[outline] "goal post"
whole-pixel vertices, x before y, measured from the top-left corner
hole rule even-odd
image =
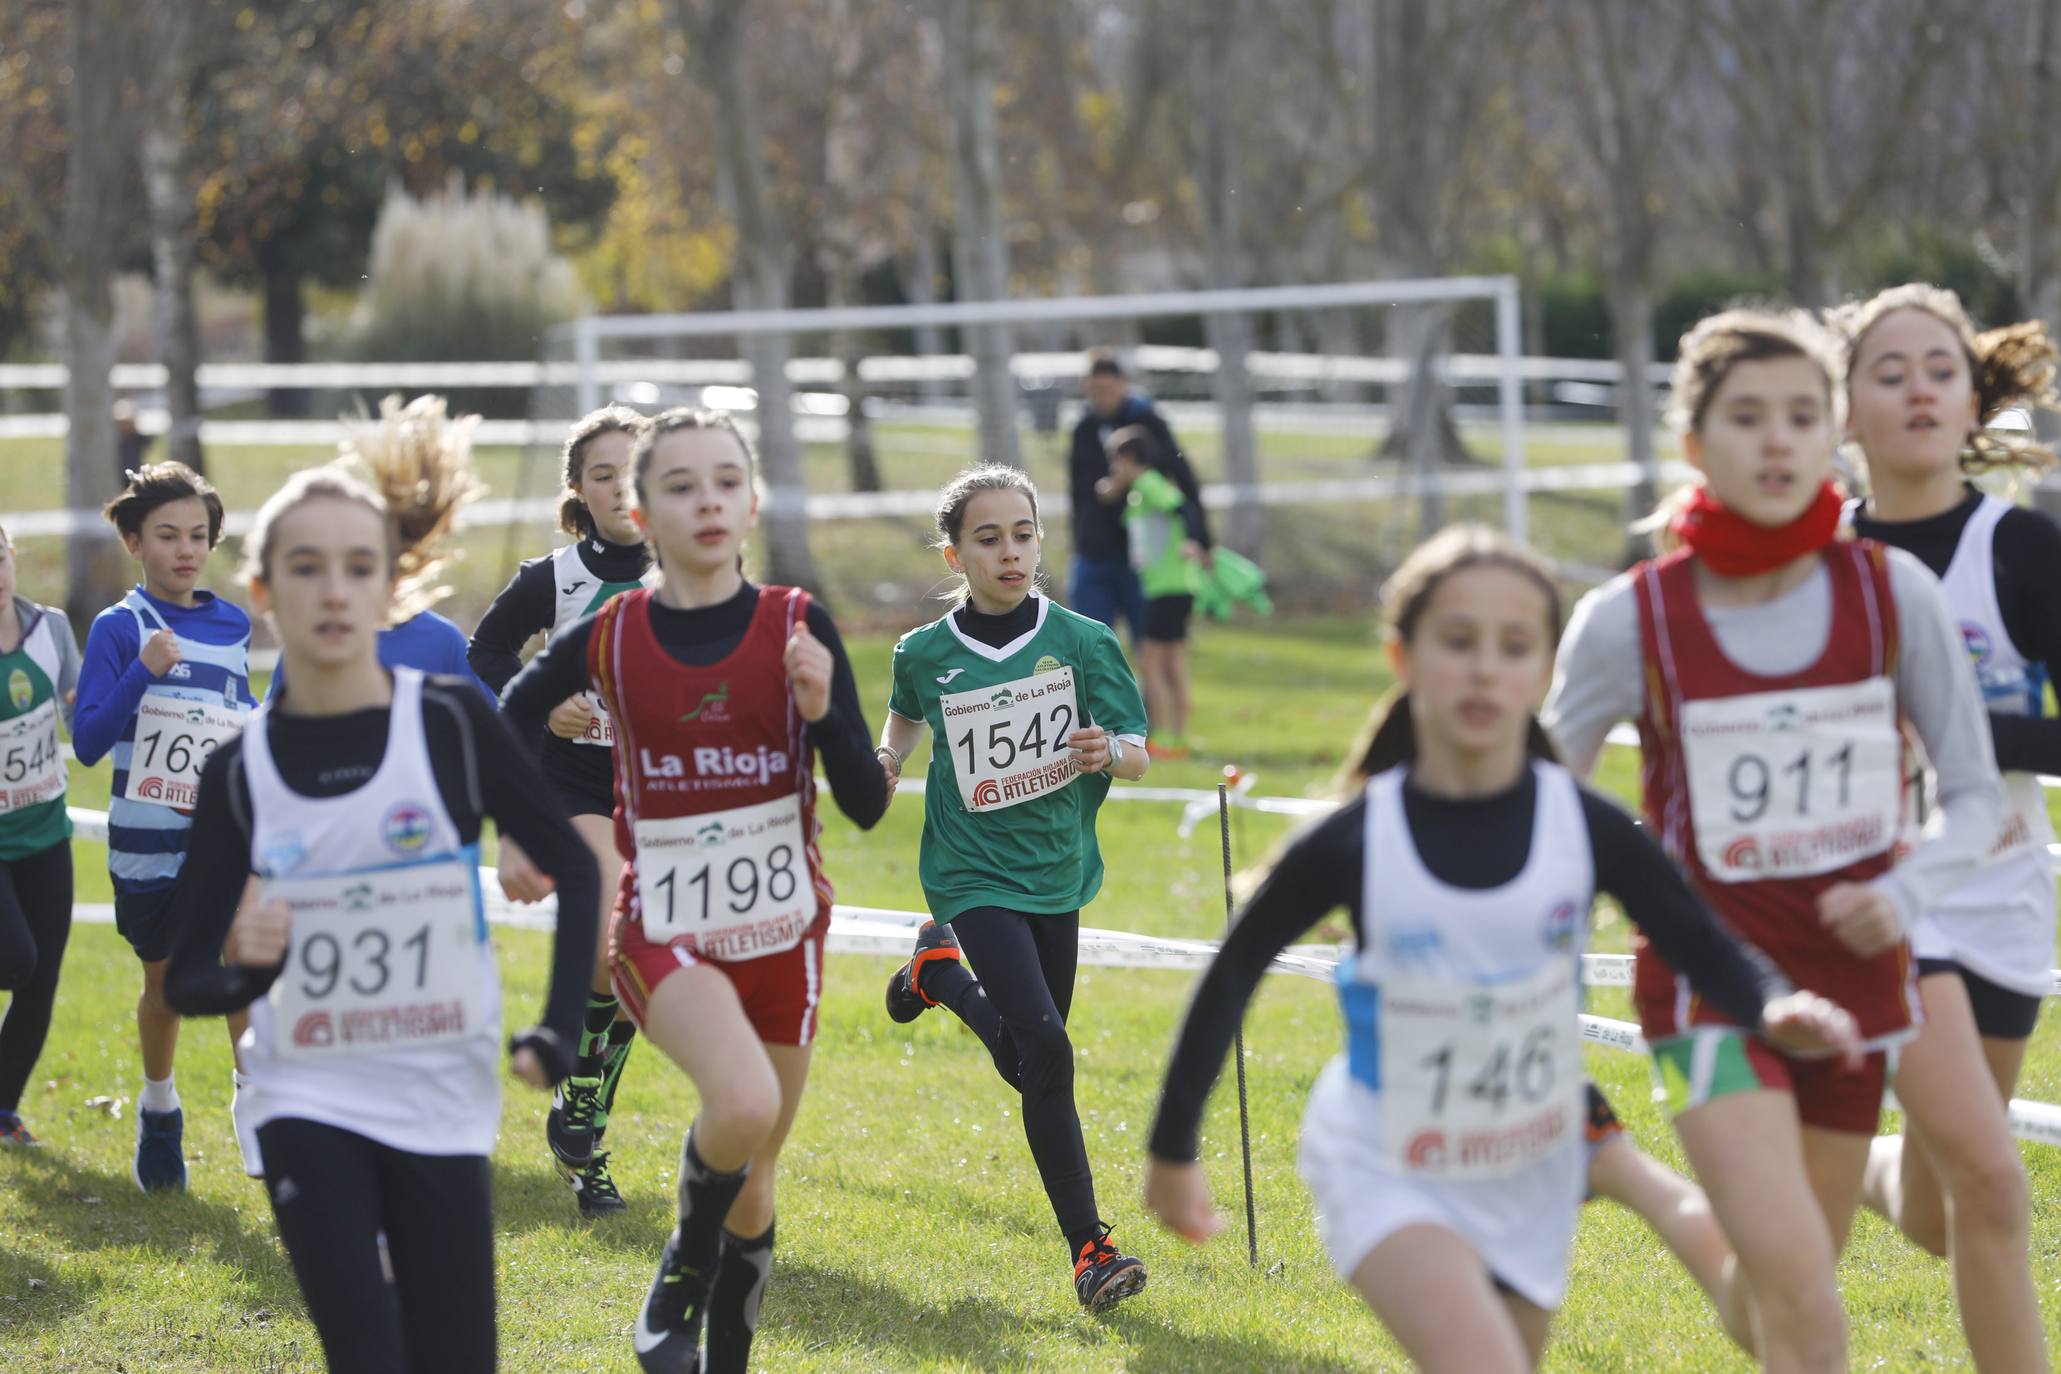
[[[782,333],[797,342],[838,336],[1000,324],[1012,327],[1018,348],[1013,365],[1019,378],[1065,375],[1052,350],[1027,351],[1025,340],[1067,341],[1076,356],[1087,326],[1131,326],[1150,321],[1480,304],[1492,313],[1493,351],[1472,359],[1464,380],[1475,387],[1493,381],[1505,528],[1514,538],[1528,537],[1520,292],[1513,276],[1473,276],[1271,287],[804,309],[721,311],[622,316],[589,316],[559,327],[542,343],[545,358],[571,374],[571,386],[540,386],[540,420],[565,421],[596,407],[630,384],[648,397],[663,394],[646,379],[665,378],[687,386],[690,378],[709,378],[714,385],[748,386],[737,371],[744,338]],[[1409,374],[1407,359],[1372,353],[1362,357],[1329,357],[1315,365],[1325,376],[1398,390]],[[956,379],[963,386],[970,365],[965,359],[873,358],[879,374],[923,375]],[[788,376],[799,384],[834,384],[843,373],[835,359],[805,356],[798,346]],[[1220,494],[1227,504],[1265,501],[1268,492],[1234,481]],[[1208,349],[1192,349],[1195,371],[1212,373],[1220,362]],[[769,505],[805,501],[806,491],[768,491]],[[1256,351],[1247,358],[1248,374],[1257,375],[1277,356]],[[704,355],[694,359],[653,357],[653,351],[670,346]],[[711,340],[739,345],[721,359],[705,356]],[[1450,354],[1436,364],[1456,373]]]

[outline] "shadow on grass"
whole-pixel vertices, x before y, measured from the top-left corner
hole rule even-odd
[[[301,1312],[302,1303],[289,1262],[273,1236],[267,1207],[254,1217],[239,1209],[189,1193],[144,1195],[129,1177],[81,1166],[52,1151],[21,1151],[8,1179],[17,1205],[34,1216],[36,1229],[79,1251],[136,1250],[145,1262],[177,1267],[206,1247],[213,1261],[238,1275],[237,1294],[252,1321],[267,1321],[282,1308]],[[103,1285],[93,1281],[82,1286],[58,1277],[10,1249],[0,1261],[0,1285],[19,1273],[23,1289],[29,1289],[28,1278],[41,1277],[50,1285],[18,1304],[0,1304],[0,1330],[13,1321],[42,1322],[63,1318],[93,1305]]]
[[[1150,1293],[1099,1321],[1057,1311],[1072,1300],[1056,1280],[1053,1287],[1054,1316],[1038,1318],[979,1296],[963,1296],[938,1304],[914,1302],[907,1294],[850,1271],[782,1260],[777,1262],[764,1328],[817,1349],[859,1348],[872,1352],[892,1352],[894,1367],[915,1368],[948,1363],[987,1369],[1022,1367],[1050,1356],[1054,1344],[1091,1345],[1110,1354],[1112,1363],[1127,1369],[1201,1374],[1206,1371],[1303,1370],[1321,1374],[1343,1374],[1357,1367],[1327,1360],[1312,1361],[1298,1352],[1262,1339],[1196,1335],[1174,1329],[1149,1310]],[[1084,1321],[1108,1334],[1099,1340],[1083,1329]],[[1100,1366],[1100,1356],[1084,1349],[1081,1353]]]

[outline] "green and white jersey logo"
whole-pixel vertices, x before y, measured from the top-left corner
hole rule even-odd
[[[655,564],[636,581],[609,581],[601,579],[586,566],[576,543],[557,549],[551,557],[554,588],[554,616],[550,634],[555,637],[568,626],[593,613],[615,595],[642,586],[656,586],[659,574]],[[586,732],[570,743],[612,748],[614,741],[612,722],[596,698],[596,712],[590,717]]]

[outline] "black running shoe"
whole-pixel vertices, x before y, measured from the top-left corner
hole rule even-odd
[[[596,1118],[599,1110],[603,1080],[599,1077],[572,1076],[563,1081],[555,1092],[547,1120],[547,1142],[554,1156],[567,1170],[576,1171],[587,1167],[594,1154],[596,1139]]]
[[[626,1210],[626,1204],[616,1187],[608,1168],[609,1152],[597,1149],[585,1169],[565,1169],[565,1175],[575,1194],[581,1218],[590,1220],[621,1213]]]
[[[1077,1295],[1082,1306],[1093,1312],[1105,1311],[1124,1299],[1138,1293],[1147,1285],[1147,1271],[1140,1260],[1120,1253],[1107,1239],[1111,1229],[1105,1225],[1100,1235],[1081,1247],[1074,1270]]]
[[[183,1156],[183,1110],[156,1112],[138,1108],[137,1114],[137,1144],[131,1177],[144,1192],[183,1191],[187,1188],[187,1171]]]
[[[677,1263],[678,1231],[674,1232],[667,1243],[654,1281],[634,1330],[634,1343],[640,1367],[647,1374],[698,1374],[700,1368],[699,1345],[709,1278]]]
[[[918,933],[915,949],[911,959],[891,977],[886,994],[886,1009],[891,1018],[900,1024],[912,1021],[929,1007],[937,1005],[936,1001],[922,992],[920,976],[925,965],[934,961],[947,960],[958,963],[962,957],[959,944],[948,925],[925,921]]]

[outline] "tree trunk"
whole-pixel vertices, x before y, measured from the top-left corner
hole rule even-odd
[[[297,273],[272,264],[265,268],[263,287],[265,358],[269,363],[299,363],[306,360],[304,324],[305,312],[302,277]],[[307,416],[312,408],[312,392],[299,388],[272,388],[266,392],[267,414],[275,418],[294,418]]]
[[[913,305],[931,305],[936,303],[939,266],[935,229],[926,215],[917,219],[912,237],[912,248],[906,283],[908,298]],[[937,358],[945,353],[944,332],[935,324],[924,324],[914,328],[914,343],[918,355],[927,358]],[[943,389],[938,379],[924,376],[917,383],[918,398],[927,403],[934,403],[943,395]]]
[[[748,0],[677,0],[676,7],[688,32],[716,115],[719,195],[732,221],[743,260],[733,275],[733,293],[740,309],[783,310],[790,303],[788,238],[765,184],[765,161],[744,22]],[[795,433],[792,390],[786,372],[792,341],[785,334],[759,334],[748,337],[743,350],[752,366],[757,397],[758,457],[766,490],[760,519],[766,534],[769,580],[816,590],[817,580],[808,538],[803,455]]]
[[[122,224],[123,150],[131,146],[123,125],[128,67],[124,30],[117,6],[102,0],[71,0],[69,54],[73,76],[67,91],[68,139],[64,261],[67,382],[66,503],[80,523],[67,540],[66,608],[74,624],[83,625],[120,595],[126,581],[122,547],[109,527],[94,515],[117,490],[118,457],[113,424],[111,374],[115,356],[111,275],[116,268]]]
[[[952,128],[955,215],[954,266],[956,296],[961,300],[1005,300],[1008,296],[1007,246],[1000,212],[999,153],[995,123],[996,45],[994,0],[943,0],[943,79]],[[1018,436],[1018,389],[1012,369],[1012,331],[1004,324],[971,325],[963,334],[975,361],[974,398],[978,422],[979,460],[1022,467]]]
[[[1218,358],[1213,387],[1219,408],[1224,475],[1234,490],[1226,542],[1249,557],[1258,555],[1263,532],[1263,513],[1258,501],[1259,472],[1248,356],[1251,350],[1252,320],[1245,315],[1209,315],[1205,321],[1206,335]],[[1192,160],[1202,211],[1206,262],[1212,287],[1225,290],[1245,284],[1238,192],[1242,165],[1236,140],[1238,120],[1224,98],[1205,97],[1201,102],[1199,140],[1193,145]],[[1220,0],[1201,33],[1195,74],[1197,92],[1229,93],[1235,81],[1234,43],[1238,8],[1231,0]]]
[[[1610,303],[1615,354],[1623,373],[1618,392],[1618,418],[1626,436],[1627,460],[1639,467],[1641,475],[1626,491],[1623,512],[1627,525],[1651,513],[1657,502],[1659,474],[1655,446],[1655,395],[1648,376],[1653,359],[1654,302],[1650,283],[1635,277],[1613,280]],[[1641,541],[1628,535],[1626,551],[1628,562],[1643,554]]]
[[[153,6],[151,36],[155,48],[151,106],[141,139],[143,173],[150,214],[154,276],[153,319],[157,355],[167,370],[166,403],[169,416],[166,444],[167,456],[205,473],[200,437],[201,415],[197,374],[200,346],[194,296],[195,193],[187,171],[187,118],[188,54],[193,13],[185,4],[169,3]]]
[[[869,388],[859,372],[863,353],[862,338],[856,331],[837,331],[832,340],[834,353],[843,367],[839,391],[846,403],[847,432],[845,445],[850,489],[855,492],[879,492],[882,486],[873,434],[865,407]],[[857,302],[856,263],[847,255],[834,264],[828,274],[828,305],[834,309]]]

